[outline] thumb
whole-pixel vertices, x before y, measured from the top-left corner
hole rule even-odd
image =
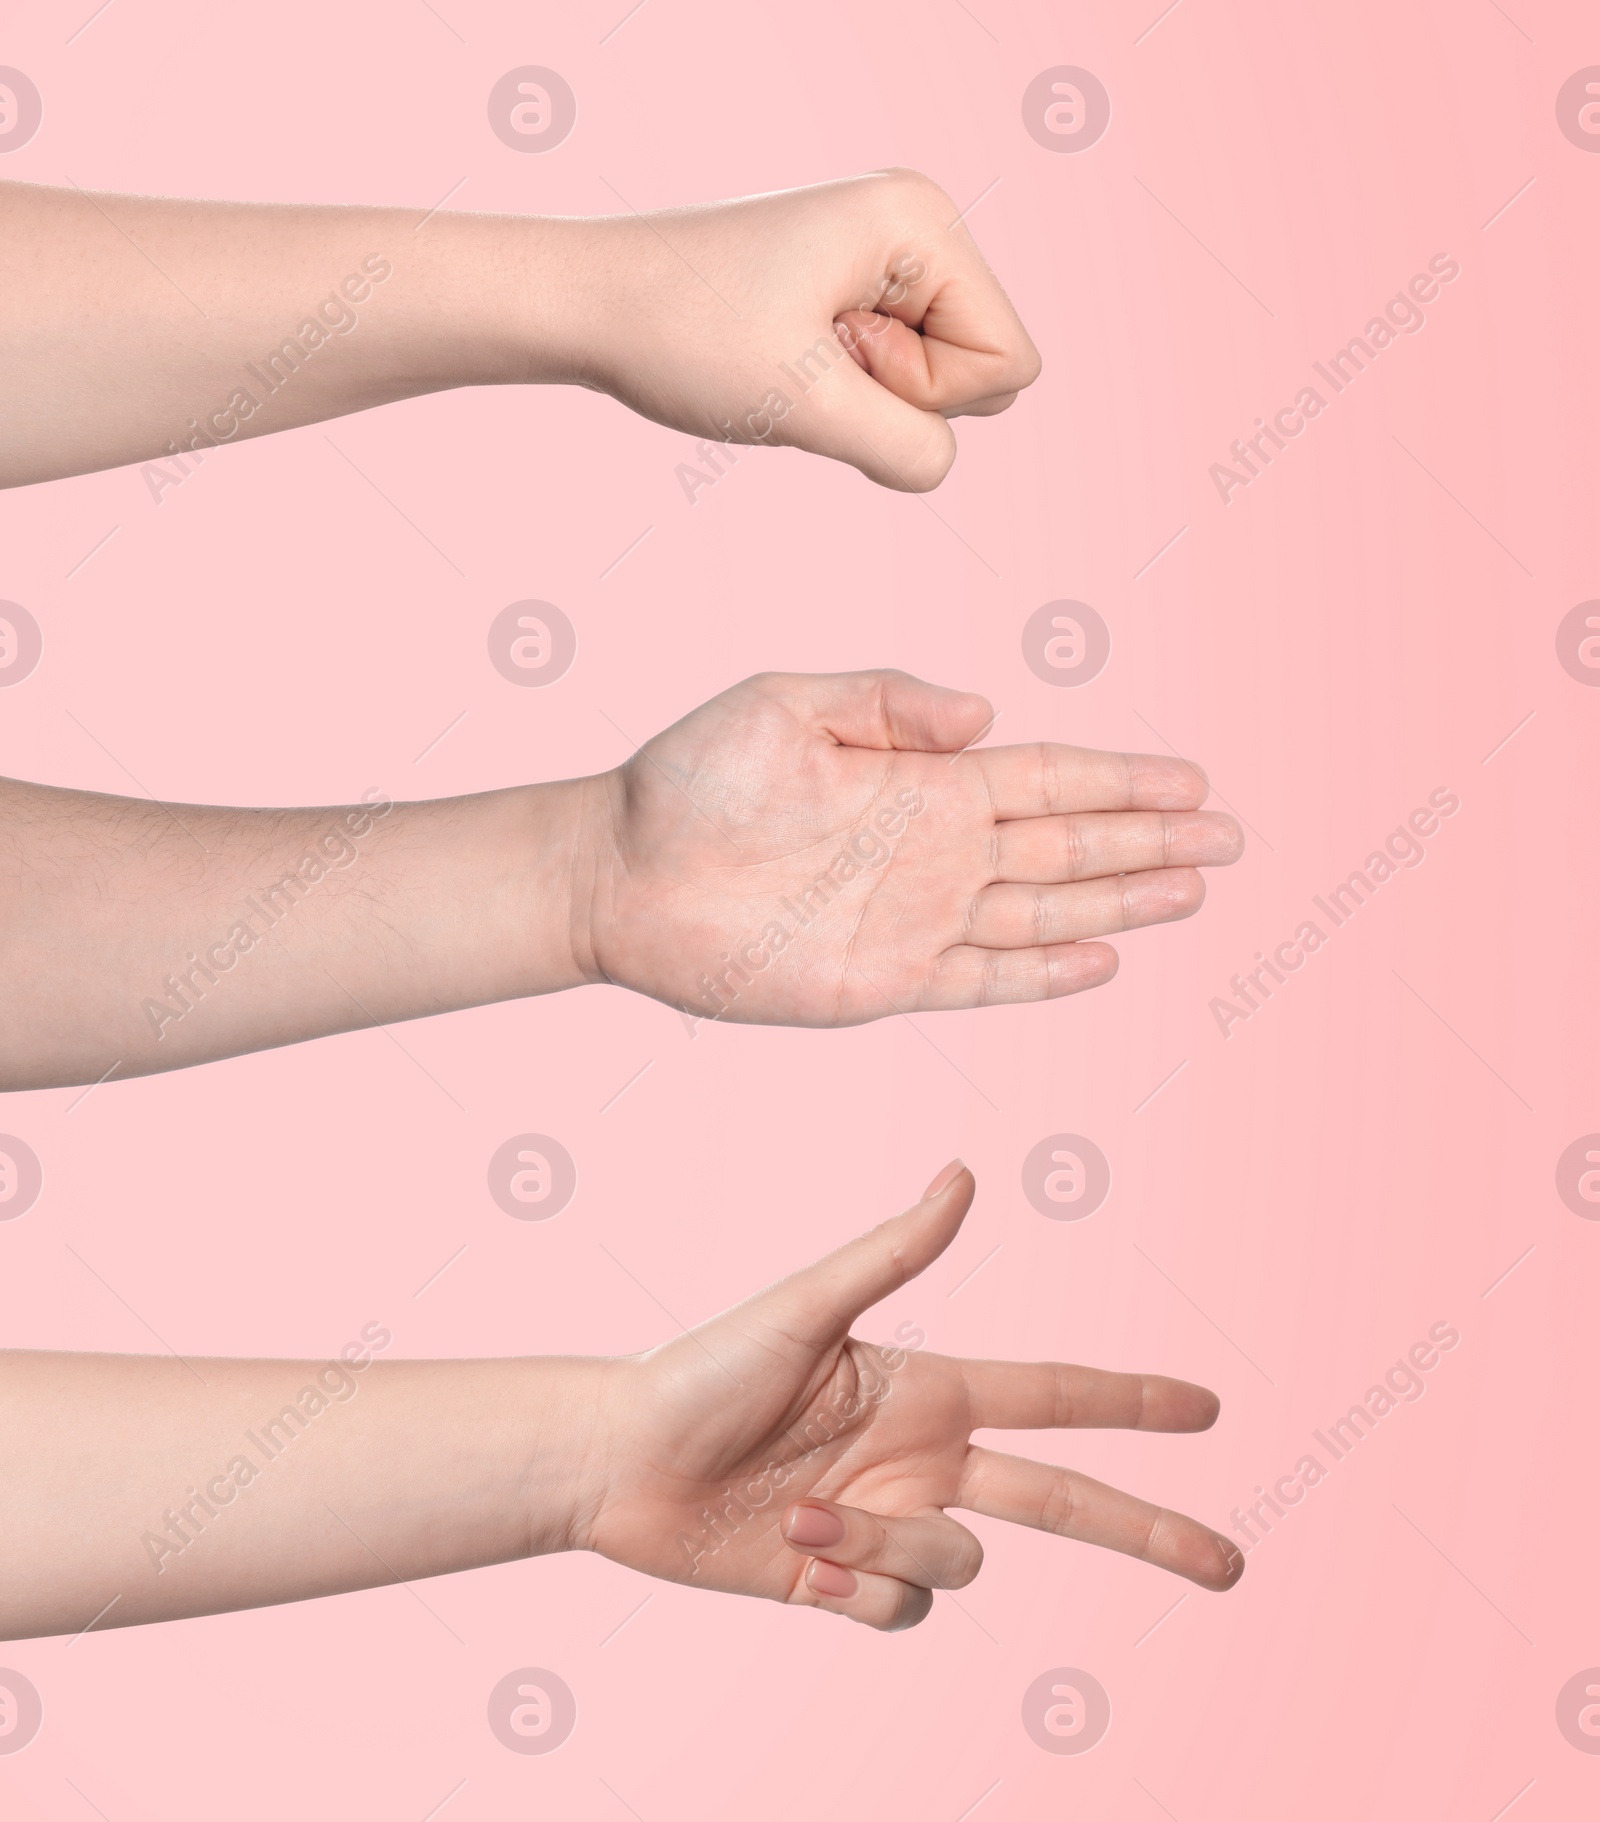
[[[959,1159],[941,1171],[915,1207],[885,1222],[760,1294],[752,1303],[752,1313],[809,1347],[821,1347],[839,1341],[861,1314],[919,1274],[948,1248],[973,1201],[976,1180]]]
[[[813,387],[786,417],[784,439],[814,453],[852,464],[881,486],[918,494],[938,487],[955,459],[955,436],[942,413],[917,408],[874,379],[851,357],[835,360],[823,383]]]
[[[878,670],[785,680],[789,708],[842,746],[935,753],[959,753],[985,735],[997,717],[989,701],[978,694],[929,683],[899,670]]]

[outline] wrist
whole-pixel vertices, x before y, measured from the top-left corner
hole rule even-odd
[[[514,929],[508,934],[519,976],[501,997],[519,997],[603,982],[609,978],[597,955],[596,926],[612,842],[610,774],[524,787],[509,793],[517,832],[506,848],[517,855],[515,888],[506,905]]]
[[[625,225],[612,219],[534,218],[511,219],[498,263],[514,369],[507,377],[529,384],[577,384],[604,391],[611,391],[609,354],[626,308],[620,294],[619,246]]]
[[[597,819],[590,801],[596,780],[582,779],[521,786],[443,802],[450,822],[432,864],[445,876],[440,900],[449,907],[452,986],[448,1001],[454,1006],[477,1005],[562,991],[602,979],[593,962],[589,917]]]
[[[391,322],[386,364],[376,401],[457,386],[582,382],[581,354],[588,297],[595,291],[592,224],[583,220],[446,211],[431,217],[413,241],[407,233],[407,257],[395,261],[395,276],[384,294]]]
[[[521,1474],[529,1556],[593,1549],[613,1478],[613,1453],[628,1395],[623,1385],[630,1362],[618,1358],[534,1359],[520,1363],[527,1373],[528,1442]]]

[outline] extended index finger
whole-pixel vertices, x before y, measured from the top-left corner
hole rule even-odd
[[[1215,1394],[1201,1386],[1160,1375],[1107,1371],[1063,1363],[966,1360],[961,1362],[973,1428],[1023,1429],[1104,1427],[1167,1432],[1193,1432],[1211,1427],[1221,1406]]]
[[[1084,811],[1166,809],[1197,810],[1209,795],[1209,783],[1199,765],[1181,758],[1085,749],[1040,741],[1025,745],[974,749],[955,763],[977,767],[998,821]]]

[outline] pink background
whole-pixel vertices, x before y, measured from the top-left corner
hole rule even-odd
[[[906,162],[976,205],[970,225],[1045,354],[1044,378],[1007,417],[961,426],[958,466],[929,501],[880,493],[846,467],[761,451],[688,506],[674,473],[690,442],[581,391],[436,396],[331,429],[437,551],[310,429],[230,449],[154,506],[136,467],[0,495],[0,589],[44,625],[42,666],[0,701],[0,770],[81,788],[258,805],[452,793],[609,766],[636,740],[750,671],[896,665],[993,698],[997,736],[1192,752],[1255,833],[1196,921],[1123,939],[1120,978],[1082,1000],[817,1033],[706,1027],[608,989],[474,1012],[102,1089],[15,1095],[0,1115],[45,1161],[41,1201],[0,1233],[0,1326],[20,1346],[329,1355],[374,1319],[412,1356],[641,1348],[731,1300],[905,1203],[954,1151],[977,1170],[979,1205],[952,1253],[884,1309],[942,1350],[1073,1359],[1189,1375],[1219,1389],[1225,1413],[1209,1437],[1042,1436],[1036,1450],[1226,1526],[1436,1321],[1463,1341],[1256,1553],[1237,1593],[1213,1598],[1125,1560],[975,1520],[990,1555],[982,1578],[907,1636],[652,1583],[588,1557],[507,1566],[422,1586],[314,1604],[0,1648],[44,1692],[44,1731],[0,1772],[8,1817],[278,1816],[312,1790],[317,1814],[637,1817],[1224,1818],[1558,1818],[1593,1812],[1599,1769],[1557,1731],[1556,1691],[1600,1656],[1593,1574],[1595,1309],[1600,1235],[1555,1194],[1556,1157],[1600,1121],[1593,1071],[1597,696],[1556,664],[1556,622],[1594,594],[1596,212],[1600,169],[1556,130],[1556,90],[1600,53],[1593,17],[1547,0],[1323,8],[1186,0],[1141,40],[1161,2],[831,10],[650,1],[602,44],[625,0],[535,10],[474,0],[304,10],[118,0],[68,45],[91,2],[13,8],[0,51],[44,92],[45,125],[0,175],[138,191],[431,206],[464,176],[454,207],[586,213],[729,196]],[[1462,810],[1259,1014],[1221,1038],[1207,1002],[1441,785]],[[1270,469],[1223,507],[1206,471],[1440,251],[1462,276]],[[524,1129],[556,1134],[578,1159],[578,1196],[547,1224],[506,1219],[484,1188],[489,1153]],[[578,627],[578,662],[554,688],[516,690],[486,660],[487,622],[523,595],[558,603]],[[578,1695],[577,1732],[548,1758],[507,1753],[484,1722],[488,1689],[529,1663],[556,1670]],[[488,131],[490,85],[527,62],[559,69],[580,98],[576,131],[548,155],[519,157]],[[1111,1197],[1082,1223],[1043,1220],[1020,1191],[1023,1155],[1060,1130],[1090,1134],[1112,1159]],[[1110,665],[1083,689],[1051,689],[1022,663],[1020,626],[1043,601],[1091,602],[1113,629]],[[1087,65],[1113,94],[1111,130],[1083,155],[1052,156],[1023,131],[1022,91],[1054,64]],[[1022,1691],[1056,1666],[1088,1669],[1111,1691],[1111,1732],[1082,1758],[1041,1752],[1020,1723]]]

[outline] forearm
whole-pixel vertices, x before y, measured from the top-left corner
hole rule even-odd
[[[15,485],[142,460],[188,461],[212,447],[453,386],[581,378],[593,223],[466,214],[378,208],[257,205],[137,197],[0,183],[0,485]]]
[[[597,781],[573,781],[407,805],[379,799],[344,809],[245,810],[151,803],[7,781],[0,790],[0,1088],[39,1088],[145,1074],[340,1031],[576,986],[591,977],[573,907],[586,903],[585,800]]]
[[[0,1638],[77,1633],[103,1612],[101,1629],[277,1603],[440,1574],[577,1546],[593,1498],[594,1442],[608,1363],[580,1360],[374,1361],[388,1333],[370,1323],[339,1361],[262,1361],[26,1352],[0,1353],[0,1504],[8,1550],[0,1585]]]

